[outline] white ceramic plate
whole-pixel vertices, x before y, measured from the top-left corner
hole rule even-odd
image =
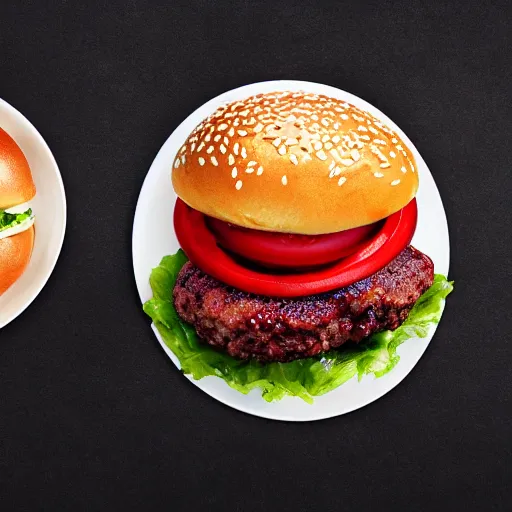
[[[225,93],[209,101],[189,116],[173,133],[161,148],[150,169],[142,188],[136,210],[132,244],[135,278],[141,301],[145,302],[153,296],[148,281],[151,270],[158,265],[163,256],[176,252],[179,247],[173,227],[173,211],[176,198],[170,179],[171,166],[177,151],[194,127],[223,103],[239,100],[255,94],[281,90],[302,91],[324,94],[344,100],[368,111],[396,130],[415,154],[420,174],[420,188],[417,196],[419,215],[417,230],[412,243],[433,259],[436,272],[447,275],[449,264],[449,244],[448,229],[443,205],[432,176],[424,161],[405,134],[386,116],[376,108],[356,96],[332,87],[314,83],[298,81],[273,81],[248,85]],[[411,339],[399,347],[400,361],[391,372],[377,379],[372,376],[366,376],[359,382],[354,378],[328,394],[315,398],[314,404],[310,405],[295,397],[287,397],[278,402],[268,403],[263,400],[259,391],[255,389],[246,396],[232,389],[222,379],[212,376],[196,381],[189,377],[192,382],[208,394],[227,405],[248,413],[271,419],[298,421],[318,420],[346,413],[362,407],[382,396],[403,380],[416,364],[427,347],[436,329],[432,329],[427,337]],[[163,348],[179,369],[179,361],[163,342],[154,326],[154,332]]]
[[[40,292],[50,277],[62,248],[66,223],[66,198],[60,172],[51,151],[42,137],[32,124],[18,111],[6,102],[0,99],[0,127],[8,133],[18,144],[28,160],[37,190],[36,196],[29,204],[36,216],[35,227],[36,231],[34,248],[30,263],[21,278],[6,292],[0,296],[0,328],[6,325],[26,309]]]

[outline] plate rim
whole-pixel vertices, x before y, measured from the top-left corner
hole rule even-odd
[[[0,320],[0,329],[8,325],[22,314],[36,299],[48,282],[55,269],[59,258],[62,252],[67,226],[67,201],[64,184],[60,170],[56,160],[49,146],[43,136],[24,114],[4,99],[0,97],[0,108],[3,108],[11,112],[18,122],[24,123],[34,139],[38,140],[39,144],[43,150],[48,156],[56,175],[63,216],[62,228],[58,240],[57,249],[53,257],[49,268],[42,278],[41,282],[29,295],[27,299],[22,306],[4,320]]]
[[[434,188],[441,205],[446,231],[446,275],[448,275],[450,263],[450,230],[443,201],[431,172],[423,158],[413,143],[392,119],[376,107],[364,99],[342,89],[324,84],[314,82],[298,80],[270,80],[248,84],[228,90],[210,99],[198,107],[176,126],[160,148],[151,164],[143,182],[137,201],[132,230],[132,261],[137,291],[142,304],[144,304],[144,291],[138,278],[136,269],[135,242],[138,225],[142,220],[139,213],[146,190],[151,185],[153,169],[158,167],[159,161],[163,156],[172,137],[178,131],[194,116],[201,110],[207,110],[212,104],[223,102],[228,95],[240,93],[249,88],[271,86],[275,86],[277,90],[285,88],[289,85],[295,87],[320,87],[332,90],[347,97],[346,101],[350,102],[354,99],[369,106],[372,110],[399,129],[401,135],[412,148],[430,174]],[[300,422],[323,420],[347,414],[367,406],[391,391],[408,376],[416,366],[428,347],[438,325],[430,327],[426,337],[418,340],[426,340],[421,347],[417,348],[417,356],[415,361],[408,370],[389,386],[384,388],[369,400],[354,405],[341,412],[335,410],[330,412],[313,414],[313,404],[309,417],[290,417],[284,414],[278,415],[262,410],[251,410],[249,406],[231,403],[229,399],[217,397],[205,384],[209,379],[220,379],[214,376],[209,376],[196,381],[191,375],[183,374],[189,381],[208,395],[225,405],[245,413],[270,420]],[[171,350],[164,342],[153,323],[151,327],[164,351],[180,371],[179,362]],[[282,400],[301,400],[296,397],[286,397]],[[224,386],[230,389],[227,383],[221,380]],[[441,317],[444,311],[445,302],[441,309]],[[247,96],[259,93],[251,92]],[[365,378],[372,378],[374,376],[365,376]]]

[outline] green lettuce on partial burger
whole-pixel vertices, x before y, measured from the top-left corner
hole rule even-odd
[[[150,282],[154,297],[144,304],[144,310],[152,319],[164,341],[180,361],[182,371],[197,380],[210,375],[220,377],[230,386],[245,395],[254,388],[260,388],[264,399],[269,402],[280,399],[287,395],[299,397],[309,403],[314,402],[312,397],[325,394],[357,375],[360,380],[366,373],[379,377],[391,371],[399,360],[396,348],[409,338],[426,336],[431,325],[439,323],[446,296],[452,291],[453,286],[444,276],[436,274],[433,285],[419,298],[403,325],[393,331],[384,331],[373,335],[360,344],[331,351],[326,354],[286,363],[275,363],[262,364],[255,361],[240,361],[201,342],[192,326],[181,321],[173,305],[172,294],[178,273],[188,259],[180,249],[175,255],[164,257],[159,265],[151,273]]]
[[[14,227],[28,220],[32,217],[32,211],[33,210],[29,209],[23,213],[18,214],[14,213],[9,213],[0,209],[0,232]]]

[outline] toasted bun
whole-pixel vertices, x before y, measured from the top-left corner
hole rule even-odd
[[[243,227],[271,231],[304,234],[318,234],[335,232],[372,223],[384,218],[404,207],[417,194],[418,178],[414,157],[399,136],[368,113],[342,101],[317,94],[281,92],[256,96],[221,107],[193,131],[179,151],[173,163],[172,182],[178,196],[191,207],[211,216]]]
[[[4,293],[24,272],[30,260],[34,243],[34,226],[29,229],[16,235],[2,239],[0,239],[0,295]]]
[[[20,148],[17,144],[5,131],[0,128],[0,209],[6,209],[31,200],[34,196],[36,191],[29,165],[25,156]]]

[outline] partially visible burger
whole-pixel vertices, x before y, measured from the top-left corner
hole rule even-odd
[[[419,185],[417,167],[412,152],[396,132],[365,111],[338,99],[304,92],[283,92],[259,95],[222,106],[193,130],[173,160],[172,183],[178,196],[174,213],[175,234],[189,262],[177,256],[164,259],[151,278],[156,298],[145,307],[179,358],[185,371],[196,376],[221,375],[230,385],[247,393],[251,381],[267,390],[271,379],[274,386],[277,373],[270,379],[264,371],[255,374],[253,365],[241,376],[239,361],[232,365],[226,360],[213,364],[214,356],[199,357],[200,345],[190,345],[190,325],[202,342],[238,360],[281,363],[335,353],[345,344],[353,347],[376,332],[396,330],[407,318],[414,305],[435,281],[432,259],[409,245],[416,228],[417,210],[415,196]],[[162,287],[172,285],[172,306],[183,326],[180,330]],[[321,375],[316,371],[301,378],[302,386],[311,385]],[[281,387],[294,394],[300,393],[288,379]],[[442,301],[452,286],[448,285],[436,295],[436,301]],[[340,374],[322,388],[324,393],[342,379]],[[380,369],[393,367],[397,359],[392,356]],[[379,367],[378,354],[373,359]]]
[[[34,216],[31,209],[25,204],[35,196],[36,191],[28,161],[19,146],[5,131],[0,128],[0,295],[4,293],[24,272],[30,260],[33,248],[35,235],[34,224]]]

